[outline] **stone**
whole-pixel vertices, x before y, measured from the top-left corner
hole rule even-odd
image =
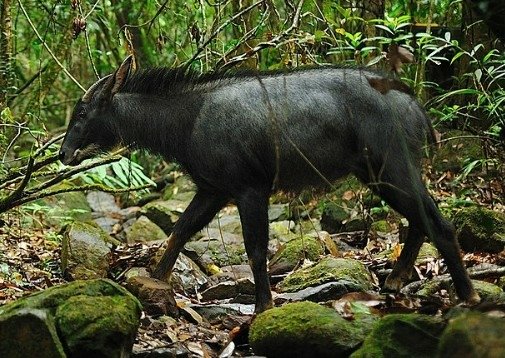
[[[240,218],[237,211],[237,213],[227,214],[229,213],[222,213],[209,223],[208,228],[211,229],[216,229],[219,231],[233,234],[242,236],[242,230]]]
[[[125,296],[102,296],[92,297],[82,295],[71,297],[58,307],[55,314],[55,318],[60,334],[64,337],[65,345],[71,357],[109,357],[118,356],[126,351],[131,350],[140,320],[140,307],[137,301]]]
[[[221,282],[215,285],[210,287],[201,293],[202,299],[204,301],[216,300],[232,298],[241,294],[246,295],[255,295],[254,282],[246,277],[245,279],[239,279],[235,281],[229,281]]]
[[[466,162],[481,159],[485,157],[483,151],[480,139],[474,137],[473,133],[457,130],[452,130],[442,134],[444,139],[449,139],[441,142],[442,144],[435,153],[432,163],[435,170],[441,172],[450,171],[456,173],[460,172],[464,166]]]
[[[361,348],[351,355],[352,358],[378,358],[401,357],[435,357],[439,341],[439,337],[445,327],[445,323],[441,318],[417,314],[391,314],[385,316],[379,321],[375,323],[371,332],[365,339]]]
[[[8,314],[0,315],[0,357],[22,358],[29,357],[51,358],[66,357],[62,344],[58,336],[53,318],[45,310],[30,308],[23,308]]]
[[[319,239],[308,236],[303,236],[292,240],[283,245],[271,259],[268,266],[270,275],[278,275],[286,273],[293,270],[299,263],[305,259],[316,261],[320,256],[324,254],[324,248]]]
[[[367,269],[360,261],[352,259],[337,258],[331,257],[325,257],[319,262],[309,267],[303,268],[295,272],[288,276],[277,286],[281,292],[295,292],[308,287],[320,285],[327,282],[339,282],[346,286],[349,292],[358,292],[371,290],[372,286],[370,273]]]
[[[490,302],[502,304],[505,304],[505,292],[498,286],[494,284],[488,282],[477,280],[471,280],[475,290],[476,290],[480,297],[482,302]],[[451,297],[456,302],[456,293],[453,285],[451,285],[450,290]]]
[[[185,202],[189,203],[196,192],[196,187],[189,176],[185,175],[182,175],[174,178],[174,182],[169,185],[164,189],[163,194],[163,200],[169,200],[173,199],[185,201]]]
[[[118,284],[106,279],[78,281],[49,288],[0,307],[0,357],[112,357],[127,356],[132,349],[134,337],[139,326],[142,308],[138,300]],[[12,346],[13,341],[18,342],[18,355],[3,354],[3,341]],[[37,344],[39,351],[35,353],[31,350]],[[15,331],[8,327],[14,322],[16,326]],[[15,322],[8,317],[20,317]],[[16,340],[7,339],[16,335]]]
[[[178,316],[179,312],[177,306],[174,296],[174,292],[170,284],[153,278],[139,276],[135,276],[128,279],[126,287],[142,304],[146,313],[150,315],[163,315]]]
[[[66,192],[52,196],[47,197],[41,200],[41,202],[51,208],[50,214],[45,217],[48,224],[55,227],[55,230],[62,227],[62,226],[70,221],[80,221],[87,222],[92,220],[91,209],[83,192],[75,191],[77,192]],[[68,181],[64,181],[53,187],[55,190],[66,189],[76,186],[74,184]]]
[[[289,303],[281,307],[271,309],[259,314],[251,324],[249,335],[249,342],[255,354],[268,356],[273,358],[280,357],[319,357],[317,358],[347,356],[357,348],[365,338],[366,334],[370,331],[372,323],[378,318],[370,314],[362,313],[356,313],[353,320],[347,320],[343,318],[333,309],[321,306],[311,302]]]
[[[99,191],[90,191],[86,196],[87,201],[94,212],[99,212],[105,215],[116,214],[120,213],[121,209],[119,207],[116,203],[114,195],[105,192]]]
[[[195,241],[188,242],[185,246],[186,248],[195,252],[200,256],[205,256],[207,262],[212,262],[218,266],[235,265],[246,264],[248,260],[243,242],[242,236],[240,235],[224,232],[220,232],[218,229],[209,228],[203,231],[206,235]]]
[[[120,220],[115,218],[107,217],[99,217],[93,219],[93,222],[103,230],[109,234],[113,232],[115,225],[116,225],[120,224]]]
[[[150,220],[145,216],[140,216],[126,231],[127,243],[131,244],[139,242],[160,241],[166,240],[169,238],[162,229],[157,225]]]
[[[275,221],[289,220],[291,215],[290,216],[289,204],[273,204],[269,206],[268,213],[268,217],[270,222]]]
[[[168,200],[164,201],[154,201],[147,204],[142,207],[140,213],[145,216],[150,220],[161,228],[166,234],[170,234],[173,227],[179,218],[180,214],[184,211],[189,204],[189,202],[182,201],[178,200]]]
[[[492,253],[497,253],[505,249],[505,214],[485,208],[479,207],[462,208],[454,217],[454,223],[457,229],[456,234],[462,249],[469,252],[482,251]]]
[[[431,244],[425,241],[422,245],[417,258],[416,259],[415,263],[418,265],[434,259],[439,259],[440,255],[437,249]],[[374,255],[374,258],[379,259],[387,259],[392,262],[397,260],[399,258],[394,256],[395,248],[391,248],[382,251]],[[398,245],[403,249],[404,245],[403,243]]]
[[[278,303],[302,301],[322,302],[337,299],[350,292],[348,286],[345,282],[328,282],[323,284],[312,287],[308,287],[303,289],[296,292],[289,292],[277,294],[275,297],[275,302]]]
[[[469,358],[492,357],[505,357],[505,320],[502,318],[492,317],[482,313],[473,311],[461,314],[450,320],[448,325],[440,337],[440,342],[438,348],[438,357],[464,357]]]
[[[184,254],[180,253],[174,266],[170,279],[170,283],[176,291],[195,293],[195,290],[198,291],[204,286],[208,284],[209,280],[207,276],[199,267],[199,266]]]
[[[116,241],[100,228],[88,223],[82,222],[75,222],[68,227],[63,236],[62,245],[61,264],[64,275],[72,280],[85,279],[103,278],[107,277],[110,266],[111,251],[107,243]]]

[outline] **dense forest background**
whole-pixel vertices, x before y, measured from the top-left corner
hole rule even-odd
[[[153,185],[167,165],[142,153],[129,153],[129,160],[114,156],[71,169],[63,167],[56,159],[59,142],[76,101],[95,80],[113,71],[128,54],[134,54],[139,67],[160,66],[188,66],[199,72],[242,69],[287,69],[300,66],[333,64],[371,67],[401,77],[424,103],[438,130],[462,130],[460,137],[476,139],[483,149],[483,155],[466,159],[463,168],[456,174],[460,180],[472,173],[500,176],[503,138],[505,93],[503,86],[505,72],[503,4],[498,1],[405,0],[341,1],[280,1],[270,0],[216,1],[212,0],[139,2],[133,1],[43,1],[3,0],[0,7],[0,213],[27,203],[21,210],[27,212],[50,210],[34,200],[60,192],[97,188],[115,192]]]
[[[26,334],[25,323],[38,325],[41,307],[47,314],[46,328],[58,325],[50,341],[63,342],[68,356],[121,356],[133,349],[141,357],[163,352],[169,356],[226,357],[234,355],[234,342],[244,345],[254,303],[254,285],[243,243],[240,218],[235,206],[228,205],[187,244],[168,283],[148,279],[178,218],[195,194],[195,187],[179,166],[148,153],[121,148],[73,167],[62,165],[57,155],[75,104],[96,80],[116,70],[127,56],[134,55],[136,68],[181,67],[201,74],[218,71],[267,70],[282,71],[305,66],[335,65],[369,68],[402,80],[422,103],[433,122],[437,144],[426,147],[422,178],[444,216],[454,222],[464,261],[474,285],[485,304],[470,311],[491,313],[460,318],[461,327],[469,330],[467,336],[443,327],[454,322],[454,314],[439,317],[457,303],[444,260],[430,244],[424,243],[408,284],[396,295],[378,294],[400,254],[409,224],[351,176],[324,192],[308,190],[295,194],[277,193],[270,198],[268,266],[276,307],[292,301],[324,302],[325,307],[306,302],[290,305],[306,315],[300,328],[289,331],[289,311],[273,317],[279,328],[257,328],[269,338],[285,328],[295,337],[283,346],[274,335],[267,348],[287,350],[313,346],[297,332],[315,332],[324,326],[317,321],[320,310],[342,324],[342,330],[329,336],[353,343],[340,355],[325,334],[320,343],[333,356],[344,356],[373,340],[404,352],[395,356],[422,356],[424,342],[430,347],[425,356],[484,356],[490,352],[504,352],[505,254],[505,2],[501,0],[213,0],[168,1],[98,0],[1,0],[0,5],[0,356],[35,356],[42,352],[41,334]],[[8,315],[22,309],[21,320],[2,330]],[[24,307],[35,304],[36,315],[23,322]],[[441,348],[437,339],[444,328],[451,341]],[[371,323],[384,315],[385,326],[377,326],[370,336]],[[240,355],[254,354],[247,344],[236,349]],[[357,322],[365,327],[360,334],[348,329]],[[116,283],[123,285],[142,301],[144,314],[137,300]],[[101,292],[114,290],[113,304]],[[409,323],[387,324],[392,317]],[[106,323],[95,331],[97,317]],[[366,302],[366,306],[352,305],[354,301]],[[385,314],[402,312],[409,317]],[[127,337],[119,343],[116,333]],[[305,323],[316,317],[312,326]]]

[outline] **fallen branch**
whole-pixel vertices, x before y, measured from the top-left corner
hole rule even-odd
[[[441,288],[448,288],[451,283],[452,283],[452,279],[449,274],[445,274],[426,280],[421,280],[410,283],[403,288],[402,288],[400,292],[406,294],[414,294],[420,289],[422,285],[429,281],[432,288],[437,290]],[[499,268],[485,269],[474,269],[476,270],[469,269],[468,273],[471,279],[475,279],[480,280],[484,279],[497,278],[505,276],[505,267],[497,267]]]

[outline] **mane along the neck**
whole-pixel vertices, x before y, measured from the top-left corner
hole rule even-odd
[[[204,90],[215,87],[225,82],[236,79],[236,77],[223,72],[219,73],[199,74],[195,71],[178,68],[173,69],[169,68],[153,68],[149,69],[139,70],[132,74],[120,92],[125,93],[132,93],[158,95],[162,96],[167,94],[202,89]]]

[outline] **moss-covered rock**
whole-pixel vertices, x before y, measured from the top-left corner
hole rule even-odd
[[[445,323],[441,318],[421,315],[419,314],[392,314],[384,317],[374,325],[373,329],[364,341],[362,347],[351,355],[352,358],[378,358],[401,357],[434,357],[436,353],[439,337],[445,327]]]
[[[118,284],[106,279],[85,281],[77,281],[67,284],[53,287],[20,299],[0,308],[0,342],[7,342],[12,345],[12,341],[6,339],[16,333],[18,345],[19,357],[62,357],[59,346],[63,346],[66,354],[73,357],[102,357],[123,356],[130,351],[133,343],[133,338],[138,327],[142,308],[138,300]],[[24,318],[16,321],[17,333],[9,329],[9,320],[3,319],[18,316]],[[36,354],[31,354],[31,348],[38,339],[44,340],[39,347],[41,351]],[[44,351],[43,347],[50,347],[54,351]],[[48,341],[49,337],[54,338],[52,343]],[[2,357],[10,357],[15,355],[2,355]]]
[[[27,308],[0,315],[0,357],[19,358],[33,357],[48,358],[62,358],[66,357],[63,347],[57,333],[53,318],[45,310]]]
[[[75,222],[68,226],[63,236],[61,262],[62,270],[67,277],[74,280],[83,279],[92,279],[96,278],[107,277],[111,252],[109,246],[117,241],[109,236],[104,230],[93,224],[84,222]]]
[[[472,283],[475,289],[481,298],[482,302],[491,302],[505,304],[505,292],[498,286],[494,284],[488,282],[477,280],[472,280]],[[456,295],[455,290],[453,284],[451,287],[451,295],[454,296]]]
[[[505,357],[505,319],[496,317],[492,317],[478,312],[468,312],[458,316],[451,320],[441,336],[438,351],[438,357],[442,358],[461,357],[473,358],[490,357]]]
[[[435,259],[441,257],[438,251],[431,243],[424,242],[422,245],[416,260],[416,264],[420,264],[429,260]],[[390,248],[377,253],[374,257],[378,259],[388,259],[389,261],[393,261],[397,260],[397,257],[393,257],[394,252],[395,252],[394,248]],[[404,244],[399,244],[403,250]]]
[[[269,271],[271,275],[276,275],[288,272],[295,268],[299,264],[300,260],[307,259],[314,261],[318,259],[324,252],[324,248],[319,239],[307,236],[303,236],[290,241],[283,245],[272,258],[269,263]]]
[[[371,225],[371,230],[375,232],[389,232],[393,229],[387,220],[377,220],[379,221],[374,221]]]
[[[159,241],[167,240],[169,238],[162,229],[157,225],[150,220],[145,216],[141,216],[126,230],[126,234],[127,242],[130,244],[138,242]]]
[[[456,173],[460,171],[466,163],[476,160],[484,158],[481,142],[478,138],[471,138],[471,133],[458,130],[452,130],[443,134],[443,139],[447,141],[442,142],[442,146],[437,151],[433,159],[433,166],[436,171],[451,171]]]
[[[250,344],[256,354],[271,357],[335,357],[346,356],[358,347],[370,330],[375,317],[369,314],[354,314],[354,320],[347,320],[341,317],[335,310],[309,302],[299,302],[268,310],[258,315],[251,325],[249,336]]]
[[[126,295],[116,296],[104,296],[92,297],[84,295],[71,297],[56,309],[55,319],[59,333],[63,338],[68,354],[73,357],[120,357],[126,347],[131,349],[136,332],[140,322],[140,307],[137,301]]]
[[[457,238],[463,250],[468,251],[481,251],[495,253],[502,251],[505,247],[505,214],[480,207],[464,208],[455,215],[454,219],[454,223],[457,229]]]
[[[295,292],[308,287],[315,286],[332,281],[338,281],[345,285],[349,291],[366,291],[372,289],[370,273],[366,268],[359,260],[329,257],[325,257],[323,260],[312,266],[298,270],[284,279],[278,286],[281,292]]]

